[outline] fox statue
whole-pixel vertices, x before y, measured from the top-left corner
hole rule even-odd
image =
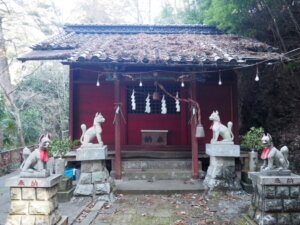
[[[227,124],[227,127],[221,123],[219,113],[218,111],[212,111],[214,112],[210,115],[209,120],[213,121],[211,126],[210,128],[213,132],[213,136],[211,140],[211,144],[220,143],[233,144],[234,134],[233,136],[232,129],[233,124],[230,120]],[[218,139],[220,135],[223,139],[224,140],[218,141]]]
[[[263,161],[263,165],[261,167],[261,171],[274,170],[287,170],[289,166],[288,155],[289,150],[288,150],[287,146],[284,146],[279,150],[273,145],[272,138],[270,134],[264,134],[262,138],[262,143],[265,147],[262,152],[261,157]]]
[[[93,126],[88,129],[87,129],[85,124],[83,124],[81,125],[82,133],[80,140],[81,144],[84,145],[93,144],[91,143],[92,139],[96,137],[98,142],[101,147],[103,146],[103,142],[101,136],[102,131],[101,124],[101,123],[105,122],[105,118],[103,117],[101,113],[96,113],[93,123]]]
[[[49,158],[48,155],[48,149],[50,145],[51,140],[50,139],[51,137],[47,134],[45,135],[41,135],[39,139],[39,142],[37,150],[36,148],[32,153],[26,146],[23,150],[23,157],[24,161],[21,165],[21,171],[20,176],[23,177],[48,177],[50,174],[48,170],[47,169],[47,163]]]

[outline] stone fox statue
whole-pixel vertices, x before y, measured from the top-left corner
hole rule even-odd
[[[86,129],[86,125],[84,124],[81,125],[82,133],[80,140],[80,141],[82,145],[91,144],[92,139],[95,137],[96,137],[98,142],[102,147],[103,145],[101,134],[102,132],[101,123],[105,122],[105,118],[103,117],[101,113],[96,113],[93,124],[93,126],[88,129]]]
[[[227,127],[221,123],[219,113],[218,111],[212,111],[214,112],[210,115],[209,120],[213,121],[213,122],[210,128],[213,132],[213,138],[211,139],[211,143],[215,143],[218,142],[218,138],[220,135],[223,139],[222,142],[224,142],[233,143],[233,139],[234,137],[232,131],[232,125],[233,125],[231,121],[228,122]]]
[[[270,134],[265,135],[265,133],[262,138],[262,143],[265,147],[262,152],[261,157],[263,161],[263,165],[261,167],[261,171],[268,170],[277,170],[288,169],[289,165],[288,156],[288,150],[287,146],[284,146],[279,150],[273,145],[272,138]]]
[[[48,161],[48,149],[50,145],[51,139],[50,141],[50,137],[47,133],[47,135],[41,135],[39,139],[39,143],[38,148],[31,152],[28,148],[24,148],[23,151],[23,157],[24,161],[21,165],[21,176],[29,177],[31,176],[36,177],[49,176],[49,172],[47,172],[46,167],[46,165]]]

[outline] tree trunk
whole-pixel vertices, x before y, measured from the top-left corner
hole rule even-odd
[[[8,61],[6,55],[5,41],[4,39],[2,23],[2,17],[0,17],[0,72],[0,86],[3,92],[4,97],[6,104],[8,104],[11,108],[13,112],[16,122],[17,129],[18,145],[25,146],[25,141],[24,141],[22,125],[20,117],[20,112],[16,105],[15,104],[12,92],[13,92],[13,87],[11,83],[11,79],[10,77]]]

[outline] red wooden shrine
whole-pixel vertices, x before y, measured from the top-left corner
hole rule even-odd
[[[63,33],[32,47],[33,51],[19,58],[23,61],[30,60],[61,60],[63,64],[68,65],[70,69],[70,134],[73,139],[79,139],[81,134],[80,124],[91,126],[96,112],[101,112],[106,121],[103,125],[102,139],[113,153],[116,178],[121,179],[121,172],[122,152],[129,151],[190,151],[192,158],[192,178],[198,178],[198,162],[199,152],[204,152],[205,144],[210,142],[211,136],[209,116],[213,110],[218,110],[223,123],[233,121],[233,133],[237,142],[239,124],[238,105],[237,76],[233,69],[268,59],[280,59],[280,54],[276,53],[271,46],[249,39],[233,35],[228,35],[212,27],[203,25],[66,25]],[[180,112],[162,114],[158,112],[149,114],[144,113],[143,109],[138,113],[134,113],[130,110],[131,105],[129,94],[134,89],[138,94],[143,89],[138,84],[142,81],[145,88],[137,103],[138,108],[145,102],[147,92],[152,96],[156,82],[163,85],[167,91],[177,90],[181,98],[196,100],[200,105],[202,122],[206,134],[205,138],[195,138],[197,122],[193,119],[192,105],[185,102],[180,103]],[[142,130],[167,132],[167,140],[163,140],[161,145],[148,145],[142,144]],[[121,107],[120,113],[115,113],[117,107]],[[98,79],[101,85],[95,85]],[[222,79],[222,85],[217,84]],[[153,108],[155,104],[151,98]],[[160,108],[160,103],[155,105]],[[170,105],[170,99],[166,105]],[[180,86],[183,81],[184,87]]]

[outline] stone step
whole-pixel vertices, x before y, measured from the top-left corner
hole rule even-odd
[[[190,180],[186,181],[178,180],[159,180],[151,182],[150,182],[143,180],[126,181],[124,180],[117,180],[115,181],[116,187],[116,193],[129,194],[163,194],[186,193],[196,193],[203,192],[205,191],[202,180]]]
[[[127,160],[123,160],[122,163],[122,170],[127,171],[125,170],[137,169],[141,170],[156,169],[184,169],[191,170],[192,166],[192,160],[190,159],[131,159]],[[202,169],[202,165],[201,161],[198,161],[199,169]]]
[[[176,169],[152,169],[142,170],[132,169],[128,169],[122,172],[122,179],[125,180],[146,180],[150,181],[161,180],[182,180],[191,179],[192,177],[192,172],[190,168],[190,170]],[[114,177],[115,175],[115,171],[111,171],[111,176]],[[199,174],[203,171],[199,170]]]

